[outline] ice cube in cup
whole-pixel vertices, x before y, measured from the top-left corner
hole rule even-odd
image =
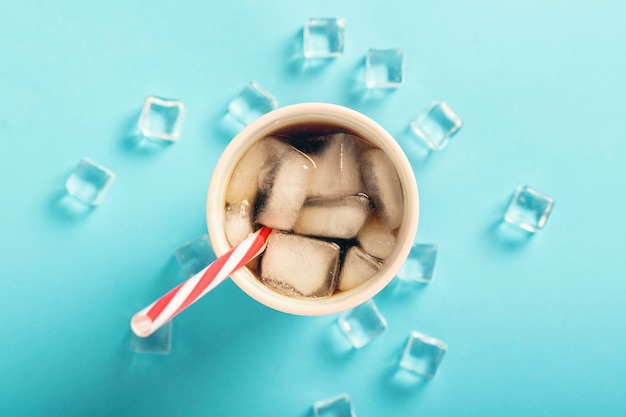
[[[311,140],[325,143],[319,152],[310,155],[315,164],[309,185],[308,196],[313,197],[346,196],[353,195],[363,191],[363,187],[358,162],[358,157],[360,150],[360,140],[352,135],[342,132]]]
[[[260,172],[265,164],[271,162],[273,157],[281,154],[291,148],[290,145],[279,139],[271,136],[253,144],[242,157],[238,162],[231,176],[229,186],[226,191],[225,198],[227,204],[236,203],[246,200],[253,203],[259,190]]]
[[[293,229],[295,233],[321,237],[344,239],[350,239],[355,237],[367,219],[370,212],[370,199],[366,196],[362,194],[358,195],[335,198],[318,198],[308,199],[300,210],[298,217]]]
[[[253,205],[248,200],[244,200],[239,203],[233,203],[226,206],[225,217],[224,224],[226,235],[230,244],[234,246],[241,242],[250,234],[254,232],[253,223]]]
[[[359,244],[364,251],[371,256],[382,260],[386,259],[394,250],[396,243],[396,236],[393,231],[389,229],[379,220],[378,216],[370,216],[370,217],[360,230],[357,237]]]
[[[403,209],[403,198],[401,185],[394,164],[388,156],[381,149],[370,149],[362,153],[361,160],[361,174],[365,187],[366,194],[372,198],[380,219],[385,226],[391,230],[397,229],[400,225],[402,221]]]
[[[268,286],[284,294],[297,297],[321,298],[330,296],[335,290],[339,260],[340,247],[334,243],[307,237],[274,231],[269,237],[265,251],[261,260],[260,271],[260,280]]]
[[[257,222],[268,227],[283,230],[292,230],[305,199],[313,164],[310,158],[294,148],[290,147],[283,152],[270,155],[267,163],[263,166],[264,171],[259,176],[260,181],[259,190],[262,196],[262,201],[259,205],[257,217]]]
[[[337,288],[340,291],[346,291],[357,287],[372,278],[381,268],[381,261],[370,256],[357,246],[353,246],[347,252],[342,266]]]

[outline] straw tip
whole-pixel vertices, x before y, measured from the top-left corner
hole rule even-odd
[[[140,337],[145,337],[149,336],[152,332],[152,326],[153,322],[147,315],[141,314],[137,314],[132,317],[130,325],[133,333]]]

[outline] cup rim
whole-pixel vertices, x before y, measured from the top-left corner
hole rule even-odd
[[[402,188],[404,199],[403,221],[398,231],[396,248],[385,261],[381,270],[371,279],[356,288],[321,299],[312,299],[292,297],[278,293],[266,286],[246,266],[230,275],[238,287],[254,299],[271,308],[287,313],[306,316],[315,316],[335,313],[353,308],[372,298],[391,282],[406,259],[414,242],[419,218],[419,198],[417,185],[412,168],[405,154],[394,138],[379,124],[364,114],[343,106],[325,103],[302,103],[282,107],[260,117],[241,130],[225,148],[213,171],[207,194],[206,217],[210,240],[216,255],[219,256],[231,249],[223,227],[226,185],[241,157],[252,144],[282,127],[302,122],[313,121],[338,125],[363,138],[383,150],[390,158],[396,167]]]

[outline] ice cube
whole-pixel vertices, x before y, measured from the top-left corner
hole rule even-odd
[[[172,142],[177,141],[180,136],[185,107],[181,101],[149,96],[145,100],[138,124],[139,129],[143,137],[155,140],[160,140]]]
[[[351,402],[350,397],[346,394],[342,394],[332,398],[317,401],[313,405],[313,409],[314,417],[356,417]]]
[[[337,244],[312,238],[278,232],[273,232],[268,239],[267,247],[261,260],[260,271],[261,281],[266,285],[280,292],[290,296],[311,297],[316,298],[330,296],[335,288],[340,249]]]
[[[504,218],[508,223],[514,224],[529,232],[536,232],[544,227],[554,204],[553,198],[529,186],[519,186],[516,191],[506,211]]]
[[[424,283],[430,283],[433,279],[434,268],[438,249],[436,245],[432,244],[414,244],[411,249],[405,262],[397,273],[398,278],[404,281]]]
[[[446,103],[442,101],[438,101],[431,104],[429,108],[423,111],[411,122],[410,126],[413,133],[425,143],[430,148],[434,150],[443,150],[449,141],[459,130],[462,126],[462,121]]]
[[[358,234],[357,238],[360,245],[367,254],[379,259],[384,259],[388,257],[395,247],[396,241],[396,235],[382,223],[377,216],[371,216],[361,229]]]
[[[259,187],[264,199],[258,209],[257,222],[272,228],[284,230],[292,230],[305,199],[313,163],[309,157],[291,146],[290,148],[278,155],[272,157],[270,163],[266,166],[265,173],[261,174]]]
[[[400,362],[400,367],[408,371],[426,378],[433,378],[447,350],[447,345],[442,341],[414,330],[411,333]]]
[[[268,92],[259,85],[256,81],[252,81],[247,86],[243,88],[237,96],[233,99],[229,105],[229,113],[236,119],[244,125],[247,125],[261,116],[277,108],[278,104],[277,100]]]
[[[107,168],[96,163],[88,158],[82,158],[72,173],[66,181],[65,186],[67,193],[86,205],[96,206],[102,203],[109,188],[115,179],[115,174]]]
[[[359,147],[358,139],[349,134],[343,133],[338,133],[325,138],[320,138],[321,141],[325,139],[326,145],[319,154],[311,156],[315,163],[315,168],[312,173],[309,188],[308,195],[312,197],[327,196],[344,196],[357,194],[363,190],[357,158]]]
[[[203,235],[183,244],[175,249],[175,255],[181,267],[187,276],[190,277],[201,271],[203,269],[216,259],[215,255],[211,246],[208,235]]]
[[[341,313],[338,319],[338,324],[340,328],[348,338],[355,348],[360,348],[368,344],[385,331],[387,327],[387,323],[385,319],[379,311],[373,300],[369,300],[351,310]]]
[[[347,239],[354,238],[357,234],[366,220],[370,211],[370,200],[365,194],[345,197],[335,198],[320,198],[308,199],[301,209],[297,220],[294,226],[294,232],[301,234],[314,236]]]
[[[253,207],[248,200],[244,200],[238,204],[235,203],[227,205],[225,212],[225,216],[224,225],[226,236],[231,246],[235,246],[246,238],[251,233],[253,233],[253,228],[252,211]]]
[[[377,49],[370,49],[366,56],[366,85],[368,89],[393,88],[398,88],[404,81],[404,53],[402,49],[387,49],[383,50]]]
[[[339,56],[343,53],[344,45],[344,37],[345,19],[341,18],[313,18],[306,21],[303,31],[303,50],[305,58],[331,58]]]
[[[252,145],[244,154],[239,161],[232,174],[225,196],[226,203],[238,203],[244,200],[248,200],[252,205],[258,190],[259,177],[262,168],[266,163],[269,158],[281,154],[290,148],[288,144],[275,137],[267,137]]]
[[[360,285],[370,279],[380,270],[382,263],[376,259],[364,252],[361,248],[354,246],[348,250],[340,274],[337,289],[341,291],[347,291]]]
[[[383,224],[391,230],[397,229],[401,225],[403,210],[403,196],[399,178],[393,163],[385,153],[379,149],[369,149],[362,154],[361,161],[361,174],[367,194],[373,199],[375,208]]]

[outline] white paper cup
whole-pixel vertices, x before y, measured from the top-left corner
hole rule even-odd
[[[283,312],[299,315],[312,316],[335,313],[352,308],[375,296],[392,280],[406,259],[413,243],[417,229],[419,214],[419,200],[417,186],[412,168],[401,148],[390,134],[378,124],[363,114],[342,106],[320,103],[305,103],[288,106],[272,111],[251,123],[232,139],[219,159],[213,173],[208,191],[206,211],[209,234],[216,255],[220,256],[231,248],[226,236],[224,227],[225,209],[225,192],[229,181],[240,158],[253,143],[286,127],[308,123],[319,125],[326,124],[337,126],[362,138],[385,152],[394,163],[400,180],[404,199],[403,219],[397,234],[397,242],[394,250],[385,261],[380,271],[365,283],[351,290],[337,293],[327,298],[313,299],[292,297],[279,293],[264,285],[252,271],[244,266],[230,276],[238,286],[251,297],[264,305]]]

